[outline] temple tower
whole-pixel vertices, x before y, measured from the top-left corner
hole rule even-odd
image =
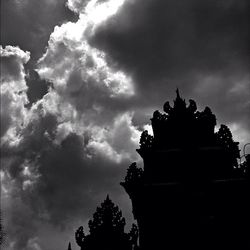
[[[219,131],[215,132],[216,117],[207,106],[202,112],[198,111],[195,101],[190,100],[188,106],[177,90],[173,106],[166,102],[163,107],[164,113],[155,111],[151,120],[153,136],[144,131],[141,136],[140,147],[137,151],[143,159],[144,165],[143,169],[138,168],[135,162],[129,167],[125,181],[121,183],[130,197],[132,202],[134,218],[138,221],[140,246],[142,250],[151,249],[185,249],[191,247],[191,249],[225,249],[229,247],[235,249],[250,249],[249,236],[249,217],[250,209],[248,204],[250,198],[249,180],[246,169],[237,163],[240,156],[238,146],[238,142],[234,142],[231,132],[227,126],[221,125]]]

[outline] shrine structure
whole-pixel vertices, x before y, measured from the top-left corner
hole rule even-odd
[[[233,140],[230,129],[225,125],[221,125],[217,132],[215,131],[216,117],[207,106],[203,111],[198,111],[195,101],[190,100],[188,106],[177,90],[177,95],[172,108],[169,102],[164,103],[163,112],[155,111],[151,120],[153,136],[146,131],[141,134],[139,153],[143,160],[144,168],[138,168],[134,162],[128,169],[126,178],[121,184],[125,189],[132,201],[133,214],[138,224],[140,249],[144,250],[165,249],[238,249],[250,249],[250,208],[248,204],[250,199],[249,176],[249,161],[243,164],[239,164],[240,153],[237,142]]]

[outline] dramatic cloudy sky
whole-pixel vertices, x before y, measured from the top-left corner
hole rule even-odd
[[[191,0],[187,1],[165,0],[19,0],[2,0],[1,5],[1,170],[1,203],[3,207],[5,228],[8,234],[7,250],[56,250],[67,249],[68,240],[74,242],[74,230],[81,225],[85,225],[97,206],[105,197],[108,192],[114,201],[119,205],[130,224],[132,220],[130,200],[119,183],[123,178],[130,163],[134,161],[141,163],[136,151],[141,131],[149,126],[149,120],[153,111],[161,108],[163,103],[174,98],[176,86],[180,88],[182,94],[186,100],[193,97],[201,110],[208,104],[216,115],[218,124],[226,123],[232,130],[235,140],[240,141],[240,146],[250,141],[250,15],[249,0]],[[78,249],[74,243],[72,249]]]

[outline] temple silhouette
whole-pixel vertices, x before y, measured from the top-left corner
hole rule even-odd
[[[143,159],[144,167],[140,169],[135,162],[129,166],[125,179],[121,184],[131,198],[134,218],[137,222],[137,227],[134,223],[129,233],[124,232],[125,220],[121,211],[108,196],[93,215],[93,219],[89,221],[89,233],[85,234],[82,225],[75,233],[75,239],[81,250],[137,250],[210,249],[230,249],[245,250],[250,249],[250,154],[246,154],[244,149],[244,162],[240,156],[239,143],[234,141],[230,129],[225,125],[220,125],[219,129],[215,130],[216,124],[216,117],[208,106],[202,111],[198,111],[194,100],[189,100],[188,106],[177,89],[173,107],[167,101],[163,107],[163,112],[155,111],[151,120],[153,135],[149,134],[147,130],[142,132],[140,140],[140,147],[136,150]],[[68,250],[72,249],[69,242]]]
[[[239,163],[240,156],[239,143],[234,141],[230,129],[225,125],[221,125],[219,131],[215,132],[216,118],[208,106],[202,111],[198,111],[194,100],[189,100],[188,106],[177,90],[173,106],[167,101],[163,107],[163,112],[155,111],[151,120],[153,136],[146,130],[141,134],[140,147],[137,151],[142,158],[144,165],[143,169],[137,167],[136,163],[132,163],[128,169],[126,178],[121,184],[128,194],[132,202],[133,212],[134,217],[138,224],[139,232],[139,244],[141,250],[168,249],[250,249],[250,209],[249,202],[250,194],[249,181],[250,157],[246,155],[246,160],[243,164]]]

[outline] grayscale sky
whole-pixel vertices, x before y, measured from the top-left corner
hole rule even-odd
[[[172,101],[175,97],[175,88],[179,88],[183,98],[196,100],[199,109],[209,106],[216,115],[218,127],[222,122],[229,126],[236,141],[240,141],[240,147],[250,141],[250,11],[249,0],[98,0],[2,0],[1,5],[1,188],[1,203],[3,207],[5,228],[8,233],[7,250],[56,250],[67,249],[68,242],[72,241],[72,249],[78,249],[74,242],[74,232],[81,225],[86,226],[97,205],[103,201],[107,194],[121,208],[129,226],[133,220],[130,199],[119,184],[126,174],[127,167],[136,160],[142,166],[141,160],[136,152],[141,132],[149,128],[152,112],[157,109],[161,110],[165,100]]]

